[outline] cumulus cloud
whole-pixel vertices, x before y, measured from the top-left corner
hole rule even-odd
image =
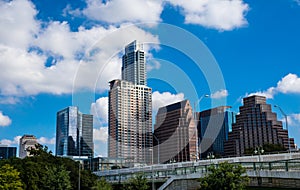
[[[156,22],[160,21],[160,16],[163,9],[162,1],[158,0],[146,0],[142,1],[138,0],[112,0],[104,2],[100,0],[87,0],[87,8],[82,11],[84,15],[92,19],[102,21],[109,23],[135,22]]]
[[[19,145],[19,141],[21,137],[22,136],[15,136],[13,140],[5,139],[0,140],[0,142],[1,144],[10,146],[13,145]]]
[[[147,62],[147,70],[148,72],[154,69],[159,69],[161,66],[160,62],[156,60],[151,60]]]
[[[293,113],[295,114],[291,114],[287,116],[288,122],[289,125],[291,126],[300,127],[300,113]]]
[[[1,27],[0,34],[0,40],[1,44],[12,47],[19,48],[27,48],[28,44],[30,44],[34,37],[39,31],[39,22],[35,18],[37,11],[31,1],[23,0],[14,0],[12,1],[0,1],[0,10],[1,14],[0,29]]]
[[[289,73],[281,79],[281,80],[277,82],[277,86],[275,87],[271,87],[264,91],[260,91],[252,93],[246,94],[246,96],[256,95],[260,95],[264,96],[269,99],[273,99],[274,95],[279,94],[277,93],[292,94],[300,94],[300,78],[295,74]]]
[[[56,141],[55,137],[51,138],[44,137],[40,137],[40,139],[39,137],[37,141],[39,141],[37,142],[43,145],[45,144],[48,145],[46,144],[50,145],[48,144],[54,145]]]
[[[228,96],[228,91],[223,89],[223,90],[216,91],[215,93],[211,94],[211,98],[216,99],[218,99],[223,98]]]
[[[108,90],[107,81],[120,77],[120,67],[121,61],[119,52],[123,50],[124,46],[135,39],[144,42],[153,42],[158,43],[158,38],[138,27],[125,25],[104,27],[97,26],[87,29],[79,26],[78,31],[71,31],[68,22],[63,22],[53,21],[41,24],[36,18],[37,11],[31,2],[26,0],[14,0],[12,1],[1,1],[0,11],[4,16],[0,23],[1,30],[0,33],[0,66],[3,71],[0,76],[0,95],[2,104],[16,103],[19,97],[34,95],[41,93],[60,94],[70,93],[74,90],[87,89],[93,90],[96,86],[97,90]]]
[[[157,91],[154,91],[152,95],[152,105],[153,113],[157,112],[157,110],[161,107],[174,103],[184,100],[184,94],[182,93],[176,94],[172,94],[169,92],[163,92],[161,93]]]
[[[4,127],[9,126],[12,122],[12,121],[9,117],[9,116],[4,115],[1,110],[0,113],[0,127]]]
[[[107,142],[108,138],[108,127],[101,127],[97,129],[93,129],[93,137],[94,141],[96,141]]]
[[[185,1],[177,0],[168,0],[169,3],[180,8],[182,12],[185,17],[185,23],[190,24],[196,24],[201,25],[205,27],[212,28],[220,30],[231,30],[235,28],[243,27],[243,26],[247,25],[247,21],[245,18],[245,14],[249,11],[249,6],[241,0],[204,0],[200,1],[196,0]]]
[[[94,121],[100,125],[102,124],[107,125],[108,121],[108,97],[102,97],[98,99],[97,99],[95,103],[92,103],[91,108],[91,113],[94,117]]]
[[[289,93],[293,93],[300,94],[300,78],[295,74],[293,74],[289,73],[289,74],[282,78],[282,80],[277,83],[276,91],[281,92],[286,94]]]

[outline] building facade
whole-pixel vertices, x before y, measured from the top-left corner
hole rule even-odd
[[[16,153],[17,149],[16,147],[9,147],[6,145],[1,145],[0,143],[0,160],[4,159],[8,159],[11,158],[16,157]]]
[[[142,45],[135,41],[125,47],[125,54],[123,57],[122,76],[122,80],[117,79],[110,82],[109,101],[109,107],[108,150],[108,156],[115,158],[133,159],[137,163],[151,163],[152,147],[152,89],[146,86],[146,74],[144,53],[142,49]]]
[[[24,157],[29,156],[29,151],[27,150],[32,148],[35,149],[35,145],[39,144],[38,143],[37,138],[33,135],[24,135],[20,138],[19,143],[19,157],[22,158],[26,158]]]
[[[78,107],[72,106],[64,109],[58,112],[57,112],[56,135],[56,156],[84,156],[93,157],[94,152],[93,139],[93,116],[88,114],[82,114],[78,109]]]
[[[235,114],[228,110],[231,106],[222,106],[211,109],[196,113],[198,124],[197,122],[198,136],[199,158],[206,158],[209,151],[216,156],[224,156],[224,144],[228,139],[228,133],[231,131],[233,122],[235,121]]]
[[[154,145],[153,153],[154,155],[154,163],[164,163],[177,162],[192,161],[197,159],[197,132],[193,114],[192,108],[188,100],[184,100],[164,107],[159,108],[158,112],[156,116],[156,122],[154,126],[154,134],[155,138],[153,139]]]
[[[132,83],[138,85],[147,85],[146,66],[145,56],[145,52],[143,50],[143,44],[136,42],[138,41],[133,41],[132,43],[128,44],[125,48],[125,53],[122,58],[122,80],[124,80]]]
[[[245,155],[245,151],[248,149],[254,149],[258,147],[261,147],[266,144],[270,144],[283,145],[287,150],[289,140],[292,148],[296,147],[295,146],[293,137],[289,139],[288,135],[288,131],[285,129],[283,129],[282,122],[277,120],[277,114],[272,112],[271,105],[266,103],[266,97],[254,95],[243,99],[243,105],[239,109],[240,113],[236,117],[236,122],[232,126],[232,132],[229,133],[228,137],[228,141],[225,142],[225,154],[229,156],[240,156]]]

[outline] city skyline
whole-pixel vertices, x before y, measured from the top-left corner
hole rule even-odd
[[[19,138],[26,133],[35,135],[40,143],[46,145],[55,153],[55,138],[56,112],[71,105],[77,105],[82,112],[95,115],[94,122],[95,155],[106,156],[107,151],[108,99],[108,81],[121,77],[120,69],[124,46],[134,40],[146,42],[145,52],[147,52],[148,86],[153,89],[153,115],[155,116],[158,108],[188,98],[193,106],[203,94],[209,94],[211,98],[202,99],[196,111],[212,108],[211,100],[227,99],[226,104],[232,106],[231,110],[237,112],[242,103],[242,98],[254,93],[266,95],[268,104],[280,106],[288,116],[290,136],[294,138],[296,144],[300,144],[300,72],[299,68],[300,58],[298,50],[300,27],[298,23],[300,16],[300,3],[295,0],[279,0],[275,2],[254,2],[247,0],[228,1],[186,2],[179,3],[172,0],[161,2],[129,0],[131,1],[114,0],[105,2],[95,0],[74,2],[56,0],[50,3],[46,2],[21,0],[5,1],[1,0],[0,7],[3,17],[0,24],[3,29],[0,33],[0,64],[1,68],[0,81],[0,143],[18,147]],[[226,85],[224,89],[211,89],[204,72],[194,70],[190,57],[164,45],[161,37],[150,32],[156,27],[154,23],[167,23],[189,32],[205,44],[217,62]],[[284,121],[284,117],[277,108],[273,108],[280,120]],[[188,89],[195,89],[199,95],[196,99]],[[175,32],[168,32],[169,37],[179,38]],[[151,23],[141,28],[136,23]],[[118,36],[111,36],[116,31],[121,31]],[[193,81],[192,88],[185,81]],[[212,11],[220,8],[224,11]],[[137,9],[131,8],[132,3]]]

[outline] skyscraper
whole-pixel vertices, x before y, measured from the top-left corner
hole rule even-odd
[[[158,112],[156,116],[156,122],[154,126],[154,134],[157,139],[157,141],[154,137],[154,148],[153,152],[154,156],[154,163],[157,163],[159,158],[159,163],[180,162],[196,160],[197,156],[197,133],[196,126],[194,121],[192,108],[188,100],[184,100],[164,107],[159,108]]]
[[[84,156],[93,157],[93,116],[88,114],[83,114],[79,112],[78,107],[71,106],[58,112],[57,113],[56,136],[56,156]]]
[[[109,157],[132,159],[133,162],[144,163],[151,163],[152,137],[152,89],[146,86],[146,69],[144,53],[142,44],[138,43],[135,41],[125,47],[125,55],[123,56],[122,73],[122,80],[117,79],[110,82],[109,101],[109,126],[108,131],[109,135],[108,140],[108,153]]]
[[[20,138],[19,149],[19,157],[22,158],[26,158],[24,157],[29,156],[29,151],[26,150],[30,148],[35,148],[35,144],[36,145],[38,144],[37,139],[34,135],[24,135]]]
[[[232,126],[232,132],[229,133],[228,141],[225,142],[225,154],[229,156],[241,156],[245,154],[245,150],[249,149],[253,149],[257,147],[261,147],[266,144],[276,144],[282,145],[288,150],[288,143],[289,139],[288,135],[288,131],[282,127],[282,122],[277,120],[277,116],[275,112],[274,114],[271,109],[271,105],[266,103],[266,97],[254,95],[243,99],[243,103],[244,105],[239,108],[240,112],[236,117],[236,122]],[[294,148],[294,139],[290,137],[291,147]]]
[[[122,58],[122,80],[124,80],[132,83],[136,85],[147,85],[146,69],[145,58],[145,54],[143,50],[143,46],[142,44],[137,42],[138,41],[133,41],[133,42],[126,46],[125,49],[125,53]]]
[[[231,106],[222,106],[210,109],[197,113],[198,127],[199,150],[200,158],[206,158],[208,152],[212,152],[214,155],[218,155],[223,156],[224,154],[224,144],[227,139],[228,141],[228,134],[230,130],[231,132],[233,122],[235,121],[235,114],[228,110]]]

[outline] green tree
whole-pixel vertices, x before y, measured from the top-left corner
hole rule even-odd
[[[142,174],[137,174],[136,176],[129,179],[127,184],[126,182],[125,185],[124,183],[125,187],[124,189],[131,190],[148,190],[150,188],[147,181],[146,177]]]
[[[4,164],[0,169],[0,189],[3,190],[22,190],[23,185],[21,180],[19,176],[20,173],[10,165],[8,164]]]
[[[106,179],[102,177],[99,181],[98,179],[96,186],[91,189],[96,190],[113,190],[113,189],[110,183],[109,183],[105,180]]]
[[[46,170],[47,176],[44,175],[42,179],[43,183],[43,185],[42,189],[49,190],[70,190],[71,188],[71,183],[70,179],[69,172],[65,170],[66,169],[62,166],[55,167],[51,166],[50,167],[46,167]]]
[[[228,162],[223,162],[225,163],[221,163],[217,166],[215,165],[211,165],[208,169],[208,174],[204,177],[199,179],[200,185],[200,189],[207,190],[216,190],[214,189],[223,190],[240,190],[245,189],[246,186],[249,182],[249,178],[245,174],[246,171],[240,164],[236,165],[229,164]]]

